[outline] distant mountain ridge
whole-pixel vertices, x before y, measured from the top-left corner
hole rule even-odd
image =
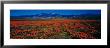
[[[42,14],[30,15],[26,15],[16,16],[12,16],[9,18],[13,20],[14,19],[28,19],[26,20],[31,19],[31,20],[44,19],[55,19],[59,18],[62,19],[60,18],[67,19],[99,19],[100,21],[101,17],[101,14],[88,14],[90,13],[85,14],[75,15],[64,15],[52,13],[40,13]]]

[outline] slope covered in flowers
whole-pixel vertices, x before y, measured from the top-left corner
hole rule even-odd
[[[21,21],[19,20],[20,21],[16,21],[14,20],[10,21],[10,38],[13,39],[100,39],[101,37],[101,26],[100,21],[96,20],[76,20],[66,19],[62,20],[58,19],[55,19],[51,20],[47,20],[43,21],[45,20],[35,21],[36,20],[32,21],[27,20],[29,21],[24,20],[26,21]]]

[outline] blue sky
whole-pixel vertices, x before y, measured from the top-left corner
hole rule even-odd
[[[54,13],[64,15],[77,15],[89,13],[92,14],[101,14],[101,10],[10,10],[10,16],[17,16],[28,15],[32,15],[44,13]]]

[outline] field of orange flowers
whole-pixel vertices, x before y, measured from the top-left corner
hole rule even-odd
[[[42,21],[44,20],[38,21],[34,21],[36,20],[32,21],[27,20],[29,21],[24,20],[26,21],[19,21],[21,20],[17,21],[13,20],[14,21],[10,21],[10,38],[13,39],[100,39],[101,37],[101,26],[100,21],[94,20],[68,20],[70,19],[63,20],[59,20],[55,19],[57,20],[48,20]]]

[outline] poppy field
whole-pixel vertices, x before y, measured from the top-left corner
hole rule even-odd
[[[13,39],[100,39],[101,37],[101,24],[100,20],[81,20],[67,19],[53,19],[51,20],[11,20],[10,23],[10,38]]]

